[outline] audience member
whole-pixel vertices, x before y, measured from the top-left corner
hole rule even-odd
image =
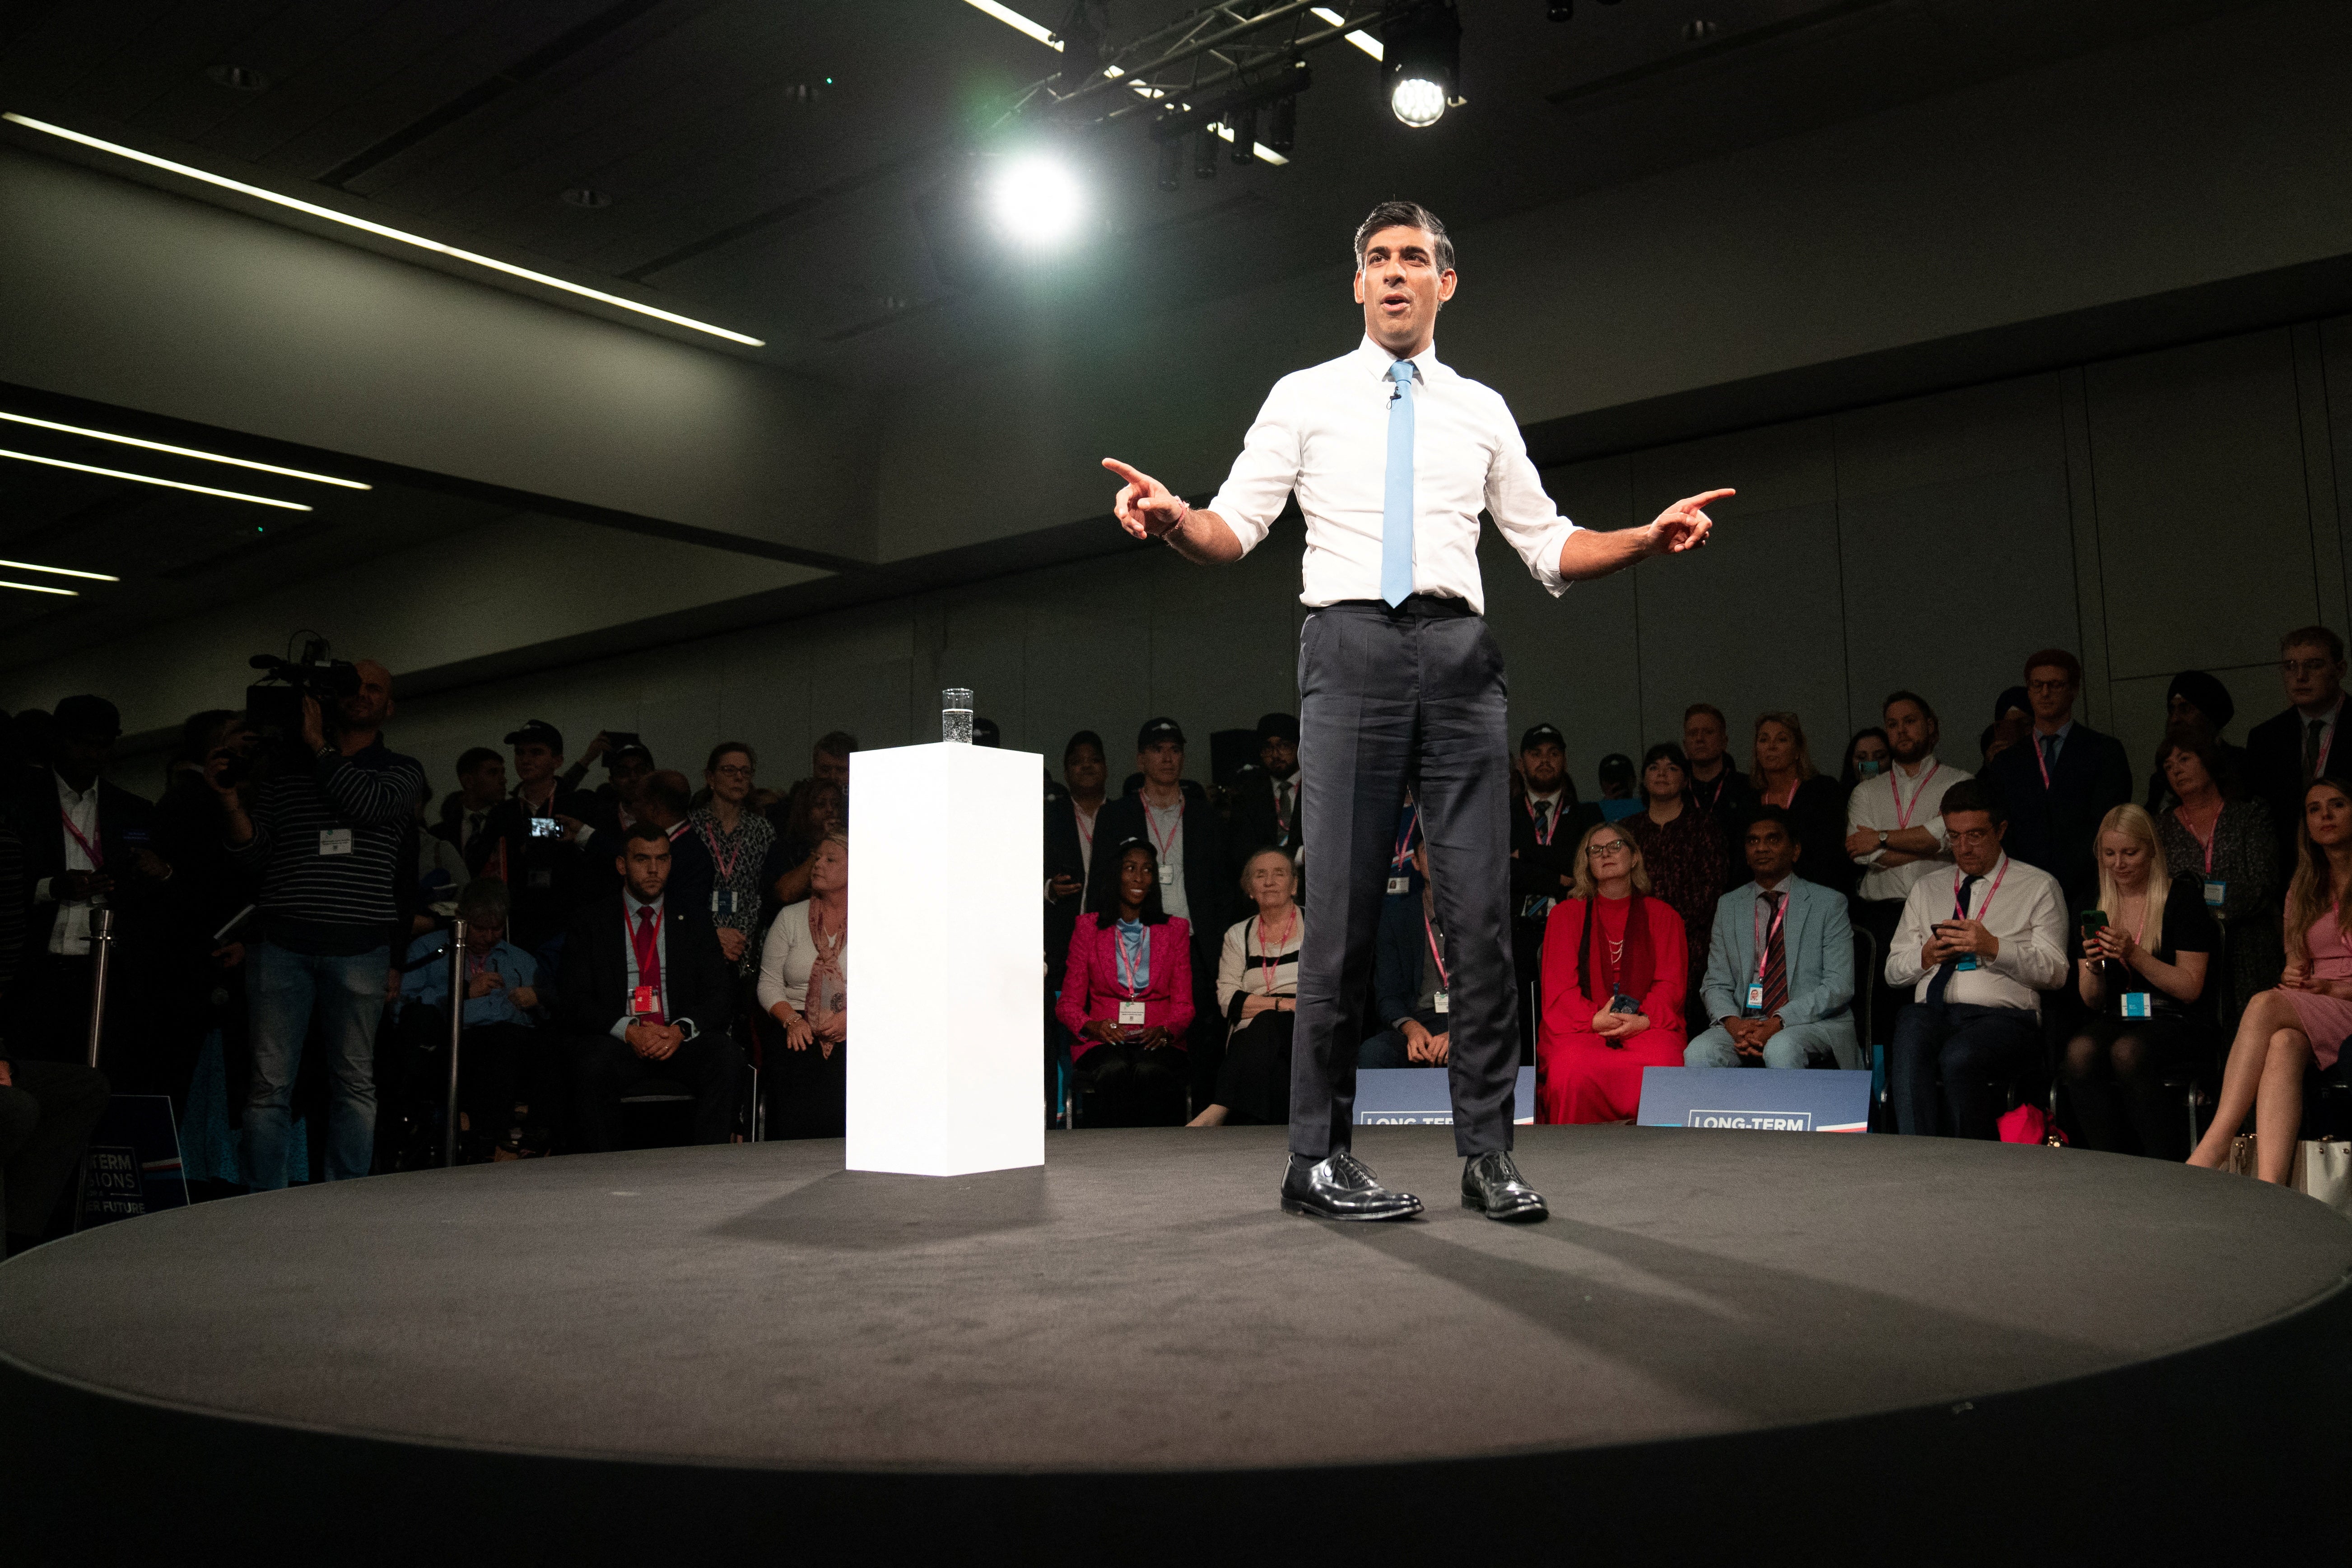
[[[1885,774],[1892,764],[1893,753],[1890,738],[1885,730],[1877,726],[1868,726],[1855,732],[1845,750],[1840,783],[1848,798],[1862,783]]]
[[[434,835],[452,844],[463,854],[471,854],[492,812],[507,798],[505,759],[495,750],[477,745],[461,753],[455,771],[460,788],[447,803],[456,805],[456,815],[433,826]]]
[[[2069,908],[2081,909],[2096,891],[2093,842],[2105,813],[2131,797],[2130,768],[2120,743],[2072,717],[2083,676],[2079,661],[2067,651],[2050,647],[2030,656],[2025,666],[2026,689],[2034,719],[2028,741],[2008,748],[1988,765],[1985,780],[1999,792],[2010,817],[2007,850],[2011,857],[2057,878]]]
[[[2079,996],[2094,1016],[2065,1045],[2063,1068],[2084,1143],[2092,1149],[2179,1160],[2188,1152],[2180,1097],[2162,1088],[2163,1075],[2185,1063],[2211,1011],[2205,1005],[2209,964],[2220,939],[2193,875],[2172,876],[2153,820],[2143,808],[2126,804],[2112,808],[2102,822],[2097,844],[2099,901],[2075,928],[2074,957]]]
[[[376,1104],[373,1043],[386,994],[393,940],[407,944],[400,868],[408,862],[403,837],[415,830],[415,805],[427,786],[422,764],[384,746],[381,729],[394,712],[391,674],[381,664],[360,661],[358,691],[341,700],[331,724],[315,698],[302,698],[299,752],[268,759],[272,770],[256,784],[224,783],[229,758],[215,755],[206,771],[224,807],[230,860],[259,881],[257,924],[245,956],[253,1069],[243,1123],[248,1185],[260,1190],[285,1186],[292,1088],[314,1019],[331,1056],[332,1096],[323,1166],[329,1181],[363,1176],[371,1170]]]
[[[797,902],[807,897],[814,856],[825,837],[846,830],[845,787],[821,774],[797,783],[782,804],[768,815],[777,829],[776,856],[783,868],[769,890],[781,905]]]
[[[537,1026],[538,966],[531,955],[504,939],[510,902],[505,884],[486,878],[467,885],[457,896],[457,915],[467,922],[464,959],[466,987],[459,1056],[460,1146],[473,1158],[485,1158],[493,1141],[505,1134],[509,1152],[546,1152],[563,1090],[562,1065]],[[445,1042],[450,980],[448,930],[420,936],[408,947],[400,984],[402,1000],[442,1012],[446,1020],[437,1038]],[[440,1084],[446,1086],[446,1060],[442,1061]]]
[[[1282,849],[1295,859],[1303,837],[1300,782],[1297,761],[1299,729],[1296,715],[1276,712],[1260,717],[1257,726],[1260,746],[1257,769],[1244,771],[1229,819],[1229,838],[1236,852],[1246,857],[1268,846]]]
[[[1636,790],[1636,770],[1633,760],[1623,753],[1612,752],[1603,755],[1596,765],[1596,777],[1601,798],[1600,803],[1602,819],[1613,821],[1621,820],[1641,810]]]
[[[1979,745],[1982,767],[1989,771],[1996,756],[2016,745],[2032,732],[2033,718],[2032,704],[2025,687],[2016,686],[2004,689],[1994,704],[1992,722],[1980,733]]]
[[[1540,722],[1524,733],[1517,761],[1525,793],[1510,819],[1510,881],[1516,981],[1523,998],[1538,975],[1541,948],[1549,911],[1573,883],[1578,870],[1574,847],[1583,828],[1601,818],[1597,808],[1582,809],[1567,772],[1565,744],[1559,730]],[[1523,1050],[1534,1043],[1537,1021],[1523,1005],[1520,1018]]]
[[[1213,1101],[1192,1120],[1192,1126],[1220,1126],[1234,1115],[1256,1123],[1287,1123],[1298,958],[1303,941],[1303,915],[1295,900],[1296,873],[1288,852],[1281,846],[1265,846],[1249,857],[1243,868],[1242,891],[1256,907],[1256,913],[1235,923],[1225,933],[1217,978],[1217,999],[1229,1033]]]
[[[1748,779],[1731,764],[1728,754],[1728,726],[1720,708],[1703,702],[1691,704],[1684,713],[1682,746],[1695,801],[1722,826],[1727,835],[1733,831],[1728,820],[1743,812],[1750,795]]]
[[[808,898],[783,908],[770,927],[762,953],[757,987],[758,1005],[781,1033],[784,1051],[764,1053],[771,1074],[768,1089],[770,1134],[784,1138],[840,1137],[845,1131],[846,1070],[846,996],[845,984],[848,840],[836,829],[820,840],[811,862]]]
[[[1932,707],[1918,694],[1901,689],[1886,697],[1881,709],[1890,752],[1890,769],[1858,784],[1847,796],[1844,851],[1861,869],[1855,910],[1882,957],[1890,952],[1908,893],[1916,883],[1951,864],[1945,848],[1941,804],[1948,790],[1972,776],[1939,760],[1940,722]],[[1874,987],[1874,1033],[1887,1040],[1900,1005],[1882,963],[1867,981]]]
[[[689,827],[706,850],[713,873],[709,909],[721,949],[730,963],[747,967],[751,936],[760,920],[762,894],[780,875],[773,825],[745,808],[754,783],[756,754],[745,742],[723,742],[713,748],[705,764],[709,803],[689,816]]]
[[[621,831],[633,823],[635,794],[656,767],[653,755],[634,732],[600,731],[591,739],[580,758],[561,774],[558,786],[567,796],[581,792],[591,763],[603,760],[607,779],[586,795],[594,807],[593,815],[584,819],[599,829]]]
[[[693,1141],[705,1145],[730,1142],[742,1058],[731,1035],[736,982],[702,904],[667,897],[674,849],[668,830],[648,820],[628,828],[616,868],[625,884],[619,895],[591,900],[572,918],[565,936],[556,989],[556,1012],[572,1052],[580,1140],[589,1150],[610,1150],[618,1143],[622,1098],[650,1081],[675,1083],[693,1096]]]
[[[2001,1083],[2040,1041],[2040,992],[2056,988],[2067,974],[2064,901],[2054,877],[2004,852],[2007,823],[2000,797],[1980,779],[1954,784],[1941,800],[1946,846],[1956,864],[1953,873],[1925,876],[1912,885],[1885,968],[1890,984],[1915,987],[1915,1000],[1897,1016],[1889,1053],[1889,1089],[1902,1134],[1937,1132],[1939,1087],[1957,1136],[1989,1140],[1996,1137]]]
[[[2157,830],[2165,862],[2176,873],[2197,877],[2203,908],[2225,923],[2223,947],[2229,963],[2210,977],[2208,994],[2223,1026],[2233,1025],[2235,1010],[2248,999],[2276,984],[2284,957],[2279,932],[2270,925],[2283,890],[2269,807],[2262,798],[2243,795],[2215,743],[2191,729],[2169,734],[2157,752],[2157,768],[2176,805],[2157,818]]]
[[[1710,1026],[1689,1042],[1683,1062],[1693,1068],[1855,1068],[1860,1055],[1850,1005],[1855,984],[1853,940],[1844,899],[1794,874],[1802,848],[1792,821],[1783,808],[1761,804],[1749,808],[1744,845],[1751,882],[1722,897],[1717,907],[1704,993]]]
[[[2280,985],[2254,996],[2243,1010],[2228,1058],[2214,1119],[2188,1163],[2215,1168],[2225,1163],[2250,1110],[2255,1117],[2257,1173],[2262,1180],[2284,1184],[2289,1178],[2300,1133],[2305,1074],[2315,1062],[2322,1070],[2334,1067],[2352,1022],[2352,780],[2333,773],[2315,780],[2303,790],[2299,852],[2285,903],[2286,961]]]
[[[1633,837],[1654,896],[1675,910],[1684,922],[1686,960],[1685,1023],[1688,1026],[1705,968],[1715,907],[1726,878],[1722,838],[1716,821],[1689,794],[1685,763],[1680,749],[1672,742],[1660,742],[1646,751],[1640,780],[1646,807],[1621,824]]]
[[[1001,750],[1002,742],[1002,734],[1000,727],[994,720],[984,716],[974,718],[971,743],[976,746]]]
[[[0,1037],[0,1221],[5,1221],[5,1241],[0,1241],[0,1257],[15,1256],[71,1223],[57,1215],[90,1133],[105,1109],[110,1092],[104,1075],[82,1063],[15,1058],[5,1039]],[[24,846],[7,812],[0,811],[0,997],[14,1014],[22,994],[16,984],[24,954],[28,889]]]
[[[2280,639],[2281,672],[2289,708],[2252,729],[2246,742],[2247,787],[2269,805],[2277,846],[2276,863],[2283,872],[2298,868],[2305,787],[2320,776],[2352,775],[2352,757],[2330,760],[2344,704],[2345,644],[2338,633],[2322,625],[2292,629]]]
[[[2191,669],[2176,674],[2168,689],[2166,734],[2200,738],[2209,742],[2217,764],[2213,770],[2216,779],[2241,779],[2247,769],[2245,752],[2221,739],[2222,731],[2234,716],[2234,701],[2222,683],[2206,671]],[[2178,802],[2160,763],[2149,776],[2146,809],[2158,817]]]
[[[516,782],[512,795],[490,809],[467,856],[469,871],[507,883],[511,900],[510,927],[515,943],[534,952],[562,931],[594,885],[587,873],[587,845],[594,830],[588,819],[596,813],[593,798],[561,787],[557,775],[563,763],[563,739],[556,727],[535,718],[504,738],[512,752]]]
[[[163,885],[153,990],[147,1012],[169,1079],[163,1087],[179,1108],[188,1105],[191,1082],[211,1028],[224,1025],[223,1061],[236,1060],[237,1089],[244,1089],[245,1035],[228,1016],[240,1014],[244,987],[226,973],[243,962],[244,943],[236,933],[219,936],[250,902],[245,881],[228,856],[225,812],[205,770],[215,755],[246,766],[257,739],[237,710],[214,710],[193,714],[184,723],[170,765],[167,786],[154,814],[153,848],[173,871]]]
[[[1092,852],[1108,776],[1107,757],[1099,735],[1083,729],[1066,742],[1063,758],[1066,788],[1048,795],[1045,807],[1044,837],[1046,908],[1045,925],[1047,1002],[1060,989],[1071,936],[1081,915],[1087,911],[1086,897],[1092,873]]]
[[[1089,1119],[1112,1124],[1181,1120],[1170,1112],[1182,1101],[1188,1079],[1185,1037],[1194,1015],[1190,922],[1166,912],[1163,895],[1175,883],[1165,875],[1152,843],[1138,836],[1117,841],[1116,856],[1098,858],[1093,911],[1077,922],[1066,961],[1065,984],[1055,1015],[1071,1033],[1074,1084],[1079,1096],[1090,1096]]]
[[[639,821],[660,827],[673,846],[666,893],[673,908],[692,908],[708,915],[717,883],[716,867],[702,838],[691,831],[691,791],[684,773],[664,769],[650,775],[638,794]],[[625,856],[624,835],[599,835],[592,839],[590,854],[600,859],[609,850],[617,865]]]
[[[1779,806],[1789,815],[1801,847],[1798,874],[1813,884],[1844,895],[1854,882],[1853,862],[1841,850],[1845,811],[1845,794],[1836,780],[1820,774],[1811,759],[1801,721],[1794,712],[1776,710],[1760,715],[1754,725],[1749,781],[1755,801]],[[1743,847],[1748,824],[1742,821],[1736,833]]]
[[[1635,842],[1621,825],[1605,823],[1585,828],[1577,847],[1578,875],[1549,918],[1543,953],[1542,1015],[1538,1044],[1538,1120],[1549,1123],[1625,1121],[1638,1111],[1643,1069],[1648,1066],[1681,1066],[1686,1040],[1684,993],[1687,965],[1681,916],[1661,900],[1646,897],[1651,885]]]
[[[161,895],[172,868],[152,851],[153,805],[99,776],[121,731],[116,706],[101,697],[65,697],[56,707],[48,746],[49,764],[24,780],[29,793],[16,806],[23,823],[30,913],[12,1034],[19,1060],[83,1061],[86,1058],[93,986],[90,931],[93,910],[110,906],[121,944],[114,949],[109,1038],[144,1058],[142,993],[125,970],[148,970]]]
[[[1376,933],[1373,982],[1375,1016],[1386,1027],[1368,1033],[1358,1047],[1359,1068],[1386,1069],[1447,1066],[1450,1057],[1450,941],[1428,877],[1427,844],[1417,836],[1417,816],[1402,836],[1412,842],[1405,854],[1413,874],[1405,883],[1407,891],[1384,897]]]

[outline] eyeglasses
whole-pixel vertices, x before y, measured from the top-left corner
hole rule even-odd
[[[1948,829],[1947,839],[1948,844],[1971,847],[1995,841],[2000,836],[1995,828],[1970,830]]]
[[[722,765],[711,770],[714,774],[720,777],[749,779],[754,775],[754,769],[751,766],[736,764],[738,765]]]
[[[1588,858],[1597,859],[1606,855],[1621,852],[1630,852],[1630,846],[1622,840],[1596,841],[1588,845],[1586,851]]]
[[[2029,692],[2039,694],[2052,694],[2062,693],[2073,689],[2074,682],[2066,679],[2053,680],[2036,680],[2026,683]]]
[[[2335,661],[2324,658],[2299,659],[2283,659],[2280,667],[2283,674],[2291,677],[2300,675],[2323,675],[2335,667]]]

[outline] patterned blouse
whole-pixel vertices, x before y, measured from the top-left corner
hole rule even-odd
[[[708,911],[715,926],[751,933],[758,924],[764,890],[773,878],[768,864],[776,841],[776,828],[762,816],[747,811],[740,814],[737,827],[730,833],[722,828],[715,814],[706,807],[691,813],[688,825],[709,849],[713,868],[713,908]]]
[[[1643,811],[1623,820],[1641,852],[1654,898],[1674,910],[1683,920],[1688,964],[1685,992],[1689,1011],[1700,1008],[1700,983],[1706,964],[1716,906],[1729,876],[1728,855],[1718,819],[1686,798],[1682,814],[1662,826]]]
[[[2221,912],[2230,922],[2231,1001],[2233,1013],[2260,991],[2276,984],[2284,959],[2280,943],[2266,917],[2277,911],[2285,884],[2276,861],[2276,841],[2271,812],[2262,799],[2226,800],[2214,828],[2211,869],[2207,873],[2204,845],[2179,822],[2176,810],[2166,810],[2158,818],[2159,841],[2170,873],[2226,882]]]

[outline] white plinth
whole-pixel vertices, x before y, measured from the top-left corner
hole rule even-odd
[[[1043,867],[1040,755],[958,743],[857,752],[851,757],[848,993],[854,1038],[847,1065],[846,1168],[944,1176],[1044,1163],[1042,1037]]]

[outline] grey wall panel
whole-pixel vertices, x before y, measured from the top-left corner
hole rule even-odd
[[[2064,460],[2057,375],[2023,377],[1842,413],[1833,420],[1838,494],[1846,500],[1886,491],[1910,490],[1937,480],[2013,472],[2023,468],[2061,468]]]
[[[2290,335],[2282,330],[2210,342],[2090,367],[2085,371],[2109,654],[2116,679],[2171,672],[2194,663],[2257,663],[2273,649],[2278,629],[2315,619],[2319,606]]]
[[[1596,793],[1594,766],[1601,754],[1636,747],[1642,731],[1633,580],[1627,574],[1573,585],[1556,600],[1535,581],[1517,554],[1491,531],[1482,540],[1481,563],[1490,628],[1507,659],[1511,745],[1527,727],[1541,721],[1558,725],[1566,739],[1570,773],[1586,797]]]

